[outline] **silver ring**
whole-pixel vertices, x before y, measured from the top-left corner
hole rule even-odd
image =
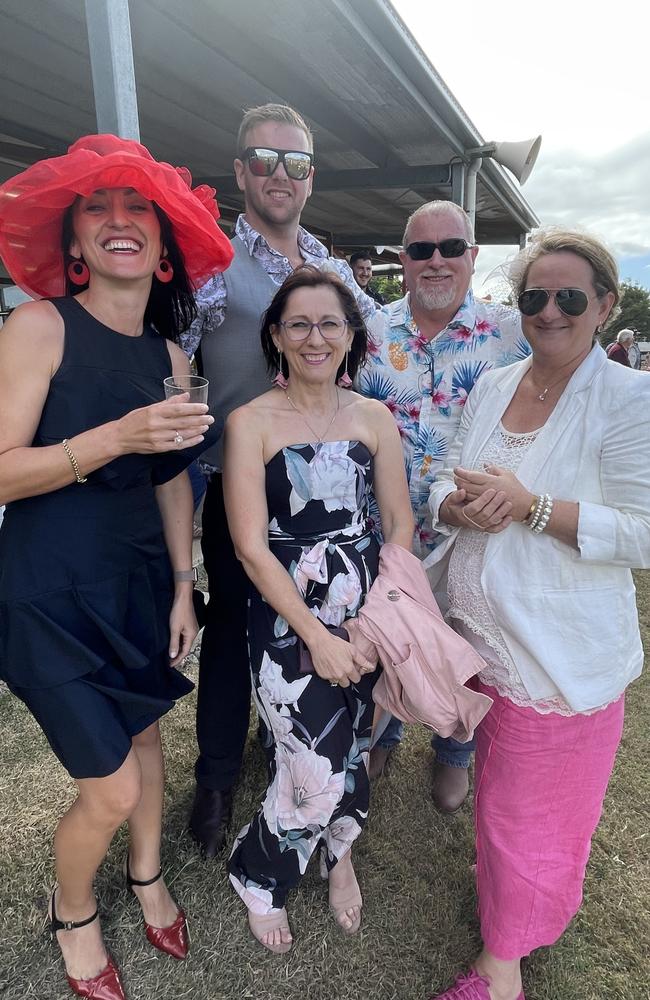
[[[330,682],[330,686],[332,687],[336,687],[338,686],[338,682]]]
[[[173,442],[174,444],[179,445],[183,444],[184,440],[183,436],[179,433],[181,432],[176,431],[175,436]]]

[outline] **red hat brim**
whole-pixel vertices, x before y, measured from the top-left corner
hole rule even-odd
[[[196,289],[213,275],[226,269],[233,258],[231,242],[218,226],[219,213],[213,188],[203,184],[192,190],[189,170],[154,160],[146,148],[137,142],[110,135],[93,135],[80,138],[65,155],[39,161],[0,186],[0,255],[13,281],[33,298],[65,295],[64,257],[61,246],[63,213],[80,196],[86,197],[99,188],[134,188],[145,198],[156,203],[169,218],[175,238],[183,255],[188,276]]]

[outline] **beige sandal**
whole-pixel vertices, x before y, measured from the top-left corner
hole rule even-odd
[[[331,878],[329,880],[329,906],[341,930],[348,935],[354,935],[359,931],[361,924],[361,910],[363,903],[360,888],[350,859],[349,863],[352,871],[352,880],[340,888],[333,885]],[[349,926],[343,922],[352,919],[346,911],[358,908],[358,914]],[[348,856],[348,852],[338,863]]]
[[[284,942],[280,940],[278,944],[270,944],[263,940],[268,934],[274,931],[281,931],[286,929],[291,937],[291,935],[286,908],[265,915],[261,915],[249,910],[248,915],[249,926],[252,934],[260,944],[272,953],[281,954],[288,952],[292,946],[293,941]]]

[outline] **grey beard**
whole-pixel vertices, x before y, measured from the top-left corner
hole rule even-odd
[[[456,291],[453,285],[445,289],[423,289],[418,282],[415,291],[415,300],[422,310],[431,311],[448,308],[454,301],[456,295]]]

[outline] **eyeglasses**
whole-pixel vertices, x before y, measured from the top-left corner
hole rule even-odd
[[[558,289],[530,288],[522,292],[518,298],[518,307],[522,314],[529,317],[537,315],[545,308],[552,295],[558,309],[567,316],[574,317],[582,315],[588,307],[589,297],[583,290],[576,288],[562,288]]]
[[[439,243],[429,241],[417,241],[410,244],[406,247],[405,252],[413,261],[421,261],[430,259],[434,254],[437,248],[443,258],[456,258],[462,256],[468,248],[476,245],[468,243],[465,239],[459,238],[451,238],[440,241]]]
[[[295,342],[299,342],[307,339],[315,326],[318,329],[321,335],[325,340],[330,341],[339,339],[343,334],[348,324],[348,320],[336,319],[326,319],[316,323],[310,323],[306,320],[280,321],[280,326],[282,326],[289,340]]]
[[[282,150],[265,147],[247,147],[241,155],[241,159],[248,162],[249,168],[252,174],[259,177],[267,177],[272,175],[281,161],[288,177],[294,180],[305,180],[309,177],[313,161],[313,157],[311,153],[299,151]]]

